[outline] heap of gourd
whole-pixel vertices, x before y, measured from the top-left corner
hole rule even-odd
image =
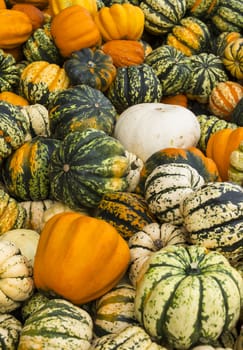
[[[0,348],[10,350],[54,349],[79,350],[185,350],[243,350],[243,60],[243,9],[241,0],[16,0],[0,0],[0,293]]]

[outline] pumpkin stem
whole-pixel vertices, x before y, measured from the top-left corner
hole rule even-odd
[[[196,275],[201,273],[201,269],[199,267],[197,262],[191,262],[191,264],[189,265],[187,269],[187,273],[190,275]]]

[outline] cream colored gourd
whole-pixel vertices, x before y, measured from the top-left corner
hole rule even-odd
[[[169,147],[177,147],[186,148],[196,145],[200,137],[200,126],[194,113],[185,107],[160,103],[141,103],[130,107],[120,114],[115,127],[114,135],[123,145],[128,151],[134,153],[144,161],[155,152],[161,149]]]

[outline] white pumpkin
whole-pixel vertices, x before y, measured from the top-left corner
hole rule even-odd
[[[118,139],[123,145],[126,150],[135,154],[144,161],[155,152],[168,147],[175,147],[186,148],[197,145],[200,137],[200,125],[195,114],[185,107],[160,103],[143,103],[141,104],[133,105],[120,114],[115,126],[114,133],[114,137]]]

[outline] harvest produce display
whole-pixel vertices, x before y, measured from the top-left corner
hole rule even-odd
[[[0,350],[243,350],[243,11],[242,0],[0,0]]]

